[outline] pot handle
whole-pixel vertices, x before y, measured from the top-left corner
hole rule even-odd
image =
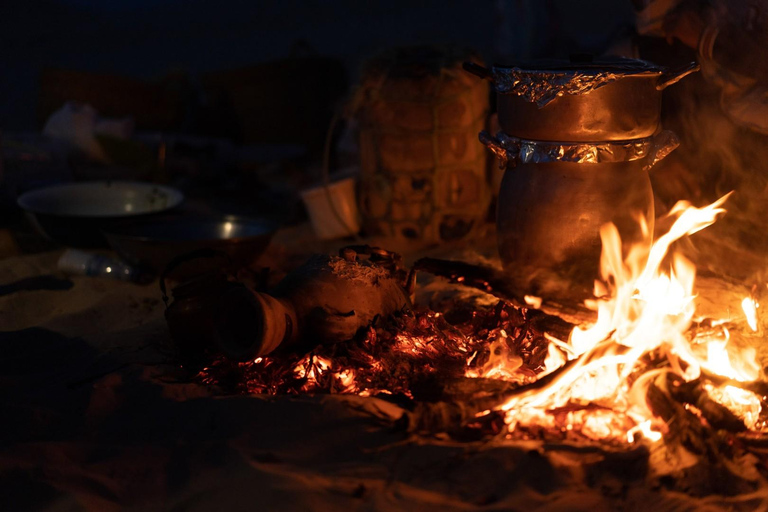
[[[486,131],[481,131],[478,136],[480,142],[495,154],[499,161],[499,169],[506,169],[510,157],[506,148],[504,148],[499,139],[491,135]]]
[[[675,133],[669,130],[664,130],[653,137],[650,150],[647,159],[647,164],[642,168],[646,171],[649,171],[652,167],[667,156],[679,146],[680,142]]]
[[[167,309],[169,305],[169,297],[167,293],[166,281],[167,275],[182,264],[201,258],[214,258],[222,255],[226,260],[229,266],[233,263],[228,253],[223,251],[211,248],[202,248],[191,252],[182,254],[177,256],[170,261],[162,272],[159,278],[159,285],[161,292],[163,301]]]
[[[686,76],[700,70],[700,65],[696,62],[692,62],[680,67],[665,72],[657,79],[656,89],[660,91],[671,85],[676,83]]]
[[[464,70],[481,78],[486,79],[492,82],[494,81],[493,75],[492,71],[480,65],[473,62],[463,62],[463,68]]]

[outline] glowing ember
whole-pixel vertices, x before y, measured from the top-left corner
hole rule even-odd
[[[535,309],[539,309],[540,308],[542,303],[542,299],[539,297],[529,295],[525,295],[524,298],[525,302],[530,306]]]
[[[316,347],[306,354],[286,353],[259,358],[249,362],[239,363],[218,357],[196,375],[199,381],[218,386],[225,393],[257,393],[280,394],[315,393],[355,393],[365,396],[394,396],[418,399],[426,394],[432,399],[429,382],[436,378],[451,380],[492,375],[496,379],[518,384],[535,380],[536,372],[542,369],[548,348],[544,333],[536,328],[529,313],[498,301],[492,307],[484,306],[464,311],[453,311],[452,324],[437,312],[419,310],[393,318],[388,322],[343,344]]]
[[[754,393],[737,387],[728,385],[717,387],[705,383],[704,388],[712,399],[716,402],[722,405],[744,421],[745,425],[750,429],[756,429],[761,409],[761,401]]]
[[[511,352],[509,345],[509,337],[504,329],[500,329],[498,337],[490,343],[488,361],[478,368],[471,368],[467,370],[466,376],[472,378],[484,377],[485,378],[507,380],[507,381],[520,380],[521,376],[519,370],[523,364],[522,358]]]
[[[662,437],[661,433],[653,430],[651,420],[645,420],[634,427],[627,432],[627,441],[632,444],[635,440],[635,436],[639,433],[643,435],[643,437],[653,442],[659,441]]]
[[[356,390],[355,374],[354,370],[350,369],[346,369],[339,372],[337,372],[333,375],[338,379],[340,386],[340,391],[350,393]]]

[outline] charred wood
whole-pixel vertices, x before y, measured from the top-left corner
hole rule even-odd
[[[702,416],[712,427],[730,432],[745,432],[747,428],[742,420],[724,406],[711,399],[709,395],[702,387],[702,381],[698,379],[689,382],[685,382],[676,378],[669,386],[670,396],[679,402],[689,404],[695,406],[700,412]]]
[[[414,269],[448,279],[453,283],[474,288],[495,296],[515,306],[522,308],[532,307],[526,303],[524,293],[519,290],[512,289],[509,282],[501,271],[492,267],[472,264],[464,262],[430,258],[422,258],[414,263]],[[596,319],[594,312],[587,309],[580,305],[567,305],[549,301],[542,303],[539,309],[548,315],[560,318],[566,323],[573,325],[579,325],[592,322]]]
[[[713,460],[717,459],[716,455],[718,451],[711,437],[712,431],[706,428],[700,419],[690,412],[681,404],[673,398],[667,390],[665,385],[659,385],[653,383],[649,386],[646,398],[647,403],[652,412],[667,423],[668,430],[665,434],[665,443],[679,445],[696,454],[704,455]]]

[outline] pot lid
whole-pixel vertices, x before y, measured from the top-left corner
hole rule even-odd
[[[496,66],[492,68],[493,82],[498,93],[516,95],[543,108],[561,95],[584,95],[625,77],[639,75],[660,76],[664,72],[663,68],[642,60],[617,57],[609,57],[593,58],[589,56],[573,56],[568,60],[537,60],[509,67]]]

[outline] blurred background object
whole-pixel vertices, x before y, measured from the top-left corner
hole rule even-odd
[[[88,101],[107,117],[135,116],[138,130],[179,130],[179,103],[186,101],[188,92],[202,90],[201,75],[248,68],[289,58],[309,57],[301,47],[313,47],[316,57],[339,60],[350,75],[356,73],[361,60],[394,46],[442,43],[453,43],[474,48],[489,61],[548,56],[566,56],[571,51],[601,52],[616,33],[631,28],[633,21],[630,0],[492,0],[481,5],[469,0],[412,2],[397,0],[360,3],[354,0],[255,2],[227,0],[213,6],[206,0],[29,0],[25,2],[4,2],[0,7],[0,51],[7,79],[0,81],[0,126],[21,130],[35,129],[66,100]],[[336,79],[327,72],[303,76],[308,83],[293,75],[293,86],[323,87],[322,81]],[[62,97],[64,91],[77,92],[80,97]],[[270,79],[256,74],[259,81]],[[51,80],[58,75],[60,83]]]
[[[397,48],[470,48],[483,63],[511,65],[539,57],[566,58],[571,54],[619,54],[671,66],[699,58],[705,69],[703,75],[664,93],[663,124],[681,135],[682,149],[652,171],[660,212],[680,197],[702,202],[733,188],[746,190],[732,217],[748,220],[732,230],[753,239],[759,231],[768,183],[762,151],[765,117],[765,1],[749,0],[743,2],[678,0],[493,0],[480,6],[468,0],[411,2],[406,0],[360,3],[353,0],[260,2],[226,1],[212,8],[206,0],[152,2],[148,0],[29,0],[23,6],[5,2],[0,8],[0,53],[8,80],[0,81],[0,127],[4,170],[0,186],[5,226],[21,251],[43,249],[14,203],[19,194],[44,185],[89,180],[132,180],[170,185],[186,194],[182,214],[267,218],[283,225],[300,224],[309,219],[300,192],[319,184],[318,168],[360,167],[359,199],[365,219],[362,236],[384,233],[412,242],[464,241],[488,222],[501,177],[476,141],[477,132],[494,123],[495,99],[455,66],[456,54],[398,53]],[[99,120],[111,119],[110,133],[94,129],[83,153],[40,133],[55,112],[72,112],[71,102],[92,107]],[[358,112],[329,129],[333,116],[352,101]],[[438,88],[429,85],[423,70],[432,67],[441,77]],[[122,130],[130,117],[135,130]]]
[[[94,247],[103,246],[105,242],[102,231],[126,222],[155,217],[160,213],[168,211],[178,206],[185,199],[181,192],[173,188],[149,183],[110,181],[91,181],[87,182],[55,185],[26,192],[19,197],[18,204],[24,211],[29,221],[40,234],[50,240],[61,244],[78,247]]]
[[[133,117],[139,130],[180,130],[183,124],[185,104],[184,89],[188,85],[185,76],[170,75],[159,81],[149,81],[115,74],[99,73],[66,69],[46,68],[40,72],[40,87],[37,114],[38,123],[45,123],[55,111],[68,102],[75,102],[90,105],[103,116],[109,118]]]
[[[161,274],[176,256],[204,251],[215,252],[225,257],[231,270],[236,271],[247,267],[257,261],[267,247],[278,227],[274,224],[263,220],[239,218],[234,216],[214,217],[194,217],[175,215],[167,215],[157,218],[143,219],[137,222],[114,225],[104,230],[104,235],[109,245],[122,259],[140,270],[156,276]],[[209,270],[211,262],[204,259],[200,259],[183,267],[184,272],[191,275]],[[174,276],[184,275],[177,271]]]
[[[747,256],[744,246],[759,254],[768,251],[768,242],[764,236],[768,214],[768,54],[768,3],[764,0],[746,0],[738,2],[723,0],[638,0],[633,2],[638,18],[635,50],[639,56],[668,64],[670,60],[694,57],[701,63],[702,73],[664,92],[663,123],[681,136],[681,144],[678,151],[652,171],[651,179],[661,212],[682,198],[700,206],[732,190],[736,192],[729,202],[728,215],[709,230],[691,240],[695,247],[691,253],[699,266],[743,278],[761,270],[763,259]]]
[[[360,127],[361,206],[369,230],[389,236],[432,241],[450,241],[464,238],[477,230],[485,220],[490,197],[486,175],[486,152],[477,144],[477,134],[487,123],[489,94],[487,82],[475,80],[462,69],[464,60],[479,60],[469,50],[453,47],[422,46],[398,48],[368,60],[363,70],[359,87],[350,107]]]
[[[321,149],[327,127],[332,116],[335,103],[340,100],[347,87],[346,69],[338,59],[317,56],[307,43],[298,43],[291,51],[295,56],[243,68],[205,73],[200,77],[206,102],[204,118],[200,120],[201,130],[215,136],[229,136],[237,142],[248,144],[284,144],[291,143],[305,145],[316,151]]]
[[[302,198],[315,234],[321,239],[331,240],[356,235],[360,229],[360,221],[355,188],[356,184],[354,177],[348,177],[340,180],[324,184],[302,191]]]

